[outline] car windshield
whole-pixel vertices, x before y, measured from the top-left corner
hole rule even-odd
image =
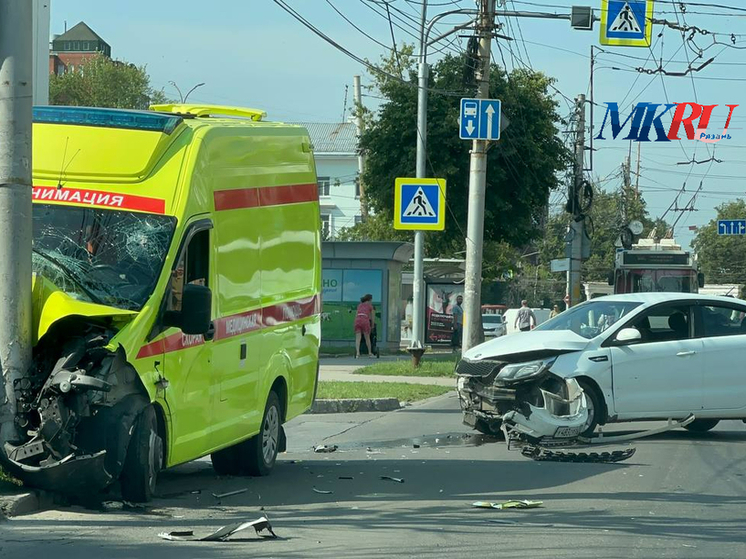
[[[554,318],[538,326],[535,330],[569,330],[585,338],[590,339],[602,333],[617,321],[628,314],[642,303],[636,302],[606,301],[597,299],[572,308],[559,314]]]
[[[483,315],[482,320],[484,324],[502,324],[502,316],[500,315]]]
[[[128,310],[140,310],[151,294],[159,276],[172,239],[176,221],[174,217],[124,211],[54,205],[33,204],[33,272],[45,277],[61,290],[79,300],[107,305]]]

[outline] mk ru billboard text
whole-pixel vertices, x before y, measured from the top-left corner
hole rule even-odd
[[[611,128],[612,139],[616,139],[625,127],[630,124],[629,134],[622,139],[643,142],[651,141],[650,137],[651,127],[655,132],[655,142],[667,142],[684,139],[679,136],[682,126],[687,138],[691,140],[698,140],[709,143],[717,142],[723,139],[732,139],[728,131],[734,109],[740,105],[724,105],[728,110],[724,128],[718,133],[709,133],[708,129],[712,115],[718,105],[703,105],[696,103],[680,103],[660,104],[645,102],[638,103],[624,121],[620,123],[620,116],[617,102],[607,102],[605,115],[596,140],[605,140],[604,133],[607,122]],[[667,132],[661,118],[671,113],[672,120]],[[725,111],[721,109],[722,115],[725,118]]]

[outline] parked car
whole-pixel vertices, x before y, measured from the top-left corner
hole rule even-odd
[[[486,338],[491,338],[503,336],[507,333],[503,315],[499,314],[483,314],[482,317],[483,330]]]
[[[484,432],[494,432],[507,416],[515,420],[535,436],[573,437],[577,434],[590,435],[598,424],[624,421],[682,419],[693,413],[697,419],[685,427],[691,431],[702,432],[712,429],[722,419],[746,419],[746,381],[742,367],[746,359],[746,302],[732,298],[679,293],[638,293],[597,298],[572,308],[530,332],[489,341],[470,350],[457,366],[459,395],[464,413],[464,422]],[[571,381],[576,381],[584,393],[586,413],[581,410],[582,399],[576,394]]]

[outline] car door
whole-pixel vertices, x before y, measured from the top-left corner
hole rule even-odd
[[[702,406],[703,363],[702,354],[703,341],[694,337],[694,305],[688,301],[653,306],[637,316],[624,326],[637,329],[641,334],[641,339],[635,342],[624,344],[611,343],[612,377],[615,407],[620,419],[663,418],[686,415],[700,410]]]
[[[704,362],[703,393],[703,409],[709,411],[746,409],[746,376],[743,371],[746,361],[746,307],[733,303],[712,303],[704,301],[698,306],[700,332],[702,337]]]

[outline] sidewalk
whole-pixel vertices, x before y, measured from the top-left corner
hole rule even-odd
[[[456,377],[431,377],[380,375],[363,375],[355,374],[355,371],[369,365],[383,361],[392,361],[410,360],[410,356],[383,356],[379,359],[371,359],[364,356],[360,359],[348,358],[321,358],[320,363],[320,381],[362,382],[395,382],[455,387]]]

